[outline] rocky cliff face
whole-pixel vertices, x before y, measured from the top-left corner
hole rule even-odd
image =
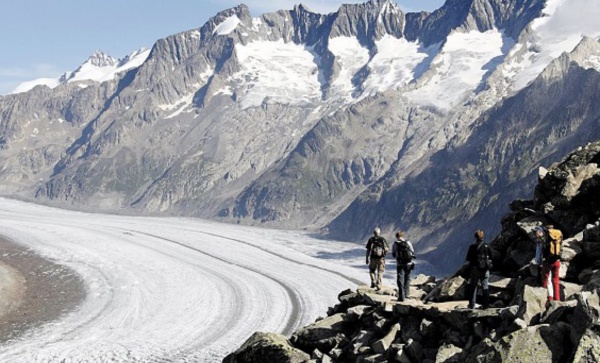
[[[600,359],[598,327],[600,323],[599,271],[600,253],[600,143],[593,143],[580,148],[549,169],[540,169],[533,200],[516,200],[511,203],[512,212],[502,218],[502,232],[491,242],[494,264],[490,278],[491,307],[487,309],[466,309],[465,292],[469,266],[464,266],[451,277],[441,280],[422,275],[416,276],[411,283],[411,300],[396,302],[395,290],[388,288],[377,291],[364,287],[340,293],[338,305],[329,309],[326,317],[295,332],[289,340],[274,334],[257,333],[248,342],[224,359],[226,363],[259,362],[277,353],[279,362],[432,362],[439,363],[462,362],[594,362]],[[534,226],[550,224],[563,231],[564,237],[560,274],[561,301],[548,301],[549,291],[539,285],[530,263],[535,254],[535,243],[531,240]]]
[[[541,0],[451,0],[434,13],[404,13],[390,0],[372,0],[363,4],[343,5],[335,14],[317,14],[302,6],[252,18],[248,8],[242,5],[219,13],[202,26],[157,41],[144,63],[101,82],[74,79],[51,90],[41,85],[28,92],[0,97],[0,157],[4,161],[0,189],[4,193],[55,205],[107,211],[127,209],[133,212],[181,214],[233,222],[321,230],[343,239],[360,239],[377,224],[389,231],[399,227],[407,229],[421,251],[444,245],[451,246],[475,225],[493,230],[497,212],[511,199],[523,193],[523,183],[540,163],[548,163],[574,144],[595,139],[598,70],[600,66],[596,28],[553,31],[571,7]],[[97,55],[99,65],[107,64],[108,57]]]

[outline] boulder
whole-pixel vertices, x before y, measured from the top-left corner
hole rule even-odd
[[[429,276],[422,274],[420,274],[411,279],[410,284],[412,286],[421,286],[432,283],[435,283],[436,279],[434,276]]]
[[[508,362],[526,363],[533,362],[563,362],[571,355],[572,351],[569,339],[569,329],[567,325],[560,323],[552,326],[546,325],[531,326],[514,332],[496,342],[486,339],[473,348],[466,358],[465,362],[470,363],[485,363]]]
[[[582,247],[583,251],[588,259],[595,260],[596,260],[600,259],[600,242],[594,241],[587,241],[582,243]]]
[[[566,322],[570,324],[574,329],[572,339],[575,343],[578,341],[580,336],[591,326],[599,322],[600,312],[600,299],[596,293],[585,291],[584,292],[578,293],[574,295],[574,299],[577,303],[572,314],[566,317]]]
[[[349,322],[350,321],[355,322],[360,320],[368,309],[371,309],[372,307],[368,305],[358,305],[347,309],[346,314],[346,316]]]
[[[229,354],[223,361],[225,363],[256,363],[269,362],[296,363],[305,362],[310,360],[310,356],[304,352],[293,347],[286,338],[285,336],[278,334],[257,332],[250,337],[240,348],[233,353]]]
[[[425,354],[422,344],[412,339],[409,339],[405,345],[405,349],[410,359],[414,362],[422,362],[424,358]]]
[[[577,277],[579,281],[583,284],[587,284],[591,279],[594,274],[598,273],[599,270],[591,268],[588,268],[584,269],[579,273]]]
[[[383,354],[390,348],[392,344],[395,340],[397,334],[400,329],[400,324],[393,324],[388,333],[382,338],[373,343],[371,347],[376,353]]]
[[[578,302],[574,300],[570,300],[568,301],[551,301],[549,305],[547,310],[543,313],[540,319],[540,323],[545,324],[553,324],[560,320],[567,314],[572,313],[574,309]]]
[[[387,303],[391,302],[394,298],[395,292],[389,294],[381,292],[383,290],[376,292],[373,290],[359,290],[359,294],[362,298],[362,302],[368,305],[384,307]]]
[[[516,285],[517,279],[515,278],[510,278],[491,274],[489,280],[489,284],[490,288],[501,289],[514,289]]]
[[[392,346],[392,350],[393,362],[404,363],[413,363],[408,354],[408,350],[407,350],[405,345],[403,344],[395,344]]]
[[[376,355],[362,356],[356,359],[356,363],[386,363],[388,362],[387,358],[383,355],[379,354],[374,354]]]
[[[348,322],[346,314],[338,313],[307,326],[299,330],[292,335],[291,340],[294,345],[304,351],[310,352],[318,349],[322,352],[328,352],[335,347],[347,339],[344,334],[348,328]]]
[[[452,300],[465,300],[466,280],[460,276],[455,276],[444,281],[431,291],[425,298],[426,301],[431,301],[440,302]]]
[[[571,362],[577,363],[600,362],[600,326],[596,324],[591,327],[587,329],[579,341],[577,347],[576,347],[574,356]]]
[[[583,288],[583,290],[589,291],[593,291],[597,289],[600,289],[600,270],[595,270],[589,277],[589,278],[587,282]]]
[[[587,225],[585,229],[583,231],[583,241],[600,241],[600,222],[596,222],[595,224],[591,224]]]
[[[350,343],[352,347],[352,355],[357,356],[368,354],[372,354],[372,350],[370,346],[372,340],[374,336],[373,332],[365,330],[360,330],[357,335],[353,337]]]
[[[445,344],[439,348],[436,356],[435,363],[458,363],[462,362],[461,355],[463,350],[455,345],[449,344]]]
[[[583,291],[583,286],[578,284],[562,281],[560,282],[561,290],[561,296],[563,301],[567,300],[575,294],[580,292]]]
[[[548,299],[548,292],[546,288],[527,286],[525,286],[520,299],[518,317],[524,320],[529,325],[536,324],[539,320],[542,313],[546,310],[545,306]]]
[[[564,240],[563,245],[561,259],[564,262],[568,262],[572,261],[575,257],[583,251],[582,246],[581,235],[575,237]]]

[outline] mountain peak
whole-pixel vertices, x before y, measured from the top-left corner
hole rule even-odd
[[[116,59],[107,54],[100,50],[96,50],[83,64],[90,64],[97,67],[110,67],[114,66],[118,64],[118,59]]]

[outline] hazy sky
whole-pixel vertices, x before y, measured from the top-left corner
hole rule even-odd
[[[355,3],[367,1],[355,0],[338,1],[332,0],[314,0],[302,1],[273,0],[267,1],[249,0],[243,1],[213,0],[0,0],[0,94],[8,93],[23,81],[44,77],[57,77],[65,72],[74,70],[96,50],[101,50],[119,59],[142,47],[151,48],[156,40],[183,31],[200,27],[212,16],[218,12],[243,2],[249,6],[253,16],[280,9],[291,9],[293,5],[301,2],[314,11],[326,13],[334,11],[343,3]],[[441,6],[445,0],[396,0],[404,11],[433,10]]]

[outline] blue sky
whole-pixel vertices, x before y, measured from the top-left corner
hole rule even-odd
[[[200,27],[212,16],[222,10],[237,5],[241,1],[216,0],[13,0],[0,0],[0,94],[7,94],[21,82],[43,77],[57,77],[65,72],[74,70],[96,50],[101,50],[117,58],[121,58],[142,47],[151,48],[156,40],[183,31]],[[269,1],[247,0],[242,2],[249,6],[253,16],[280,9],[291,9],[294,4],[301,2],[313,10],[324,13],[334,11],[343,3],[359,3],[367,0],[309,0],[301,1],[273,0]],[[445,0],[396,0],[404,11],[433,10],[441,6]]]

